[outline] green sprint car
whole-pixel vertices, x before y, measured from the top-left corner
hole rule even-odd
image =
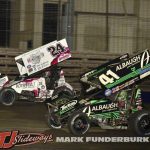
[[[49,109],[48,122],[49,126],[53,128],[61,128],[67,124],[69,129],[74,135],[82,135],[86,133],[89,129],[92,124],[95,124],[99,126],[103,129],[130,129],[140,136],[150,136],[150,112],[144,109],[142,105],[141,90],[138,85],[141,82],[145,79],[150,75],[150,50],[146,50],[132,57],[127,54],[121,56],[90,71],[83,74],[80,79],[82,87],[80,96],[72,97],[61,95],[56,98],[61,101],[65,99],[66,103],[61,105],[55,105],[47,103]]]

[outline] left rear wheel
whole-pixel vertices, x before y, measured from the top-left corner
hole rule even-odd
[[[2,104],[6,106],[10,106],[14,104],[14,102],[18,99],[18,95],[15,91],[14,89],[10,88],[3,88],[0,92],[0,101]]]

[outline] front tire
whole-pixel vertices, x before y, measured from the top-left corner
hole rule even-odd
[[[62,126],[58,116],[53,112],[52,112],[48,114],[48,126],[51,128],[56,129],[60,129]]]
[[[57,114],[56,113],[54,108],[52,108],[49,110],[48,119],[48,126],[51,128],[58,129],[62,128],[62,125],[60,120],[60,116]],[[63,95],[57,96],[59,97],[55,99],[54,102],[51,103],[56,106],[58,108],[63,105],[69,102],[70,102],[70,97],[62,94]]]
[[[90,126],[90,122],[88,117],[85,113],[81,112],[75,112],[74,114],[69,117],[68,123],[68,127],[71,133],[75,134],[73,135],[77,135],[79,136],[84,134],[89,130]]]
[[[12,103],[16,102],[14,101],[18,99],[18,95],[15,91],[14,89],[10,88],[5,88],[1,90],[0,93],[0,101],[3,105],[8,106],[10,106],[14,104]]]
[[[62,86],[62,87],[57,88],[59,89],[55,89],[55,90],[52,97],[57,97],[53,99],[48,102],[49,103],[50,103],[58,108],[63,105],[66,104],[72,100],[74,96],[74,91],[73,91],[66,87]],[[62,127],[61,121],[60,120],[60,116],[56,115],[55,110],[52,108],[51,108],[48,115],[48,125],[50,128],[59,129]]]

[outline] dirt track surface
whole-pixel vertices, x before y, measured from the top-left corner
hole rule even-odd
[[[70,137],[72,136],[66,128],[58,130],[50,129],[47,124],[46,119],[47,114],[47,110],[44,104],[42,103],[36,103],[19,102],[14,105],[10,107],[5,107],[7,106],[0,105],[0,132],[7,131],[15,130],[19,130],[21,134],[23,132],[27,133],[31,132],[40,133],[52,134],[53,136],[54,142],[50,142],[45,144],[43,143],[35,144],[26,146],[16,147],[15,147],[11,149],[18,150],[74,150],[78,149],[93,150],[97,149],[102,150],[121,150],[127,150],[125,149],[131,150],[129,149],[135,150],[139,149],[140,150],[143,148],[145,150],[150,149],[150,143],[56,143],[55,141],[56,137]],[[115,137],[119,136],[121,137],[136,136],[134,135],[128,131],[124,130],[101,130],[97,127],[94,127],[90,129],[89,133],[86,134],[86,137],[92,136],[95,137]]]

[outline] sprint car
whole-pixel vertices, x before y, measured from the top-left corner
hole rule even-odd
[[[85,134],[89,129],[91,124],[95,124],[99,126],[103,129],[129,129],[141,136],[150,136],[150,112],[144,109],[142,105],[141,89],[139,88],[138,84],[148,77],[150,74],[150,50],[146,50],[136,55],[131,57],[127,53],[121,56],[90,71],[83,74],[80,79],[82,86],[81,94],[75,97],[71,100],[65,104],[57,106],[49,105],[49,110],[48,123],[50,127],[55,128],[61,128],[66,125],[67,125],[72,134],[79,135],[79,136]]]
[[[49,103],[53,102],[54,103],[58,103],[57,99],[58,100],[62,105],[64,101],[59,101],[61,100],[57,98],[61,95],[70,96],[72,97],[74,95],[74,91],[71,85],[65,81],[64,73],[63,71],[57,64],[71,57],[70,51],[68,47],[67,43],[65,39],[62,39],[62,40],[49,43],[38,48],[18,56],[15,59],[20,75],[18,76],[13,80],[9,81],[8,77],[6,76],[1,76],[0,81],[0,102],[5,105],[7,106],[11,106],[16,100],[25,99],[29,101],[38,102],[45,102]]]

